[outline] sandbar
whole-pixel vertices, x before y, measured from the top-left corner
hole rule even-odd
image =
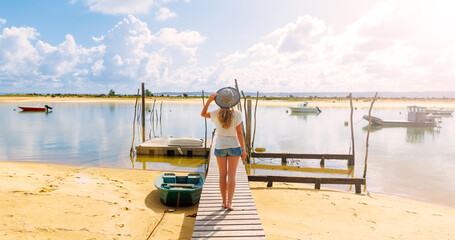
[[[27,103],[31,104],[36,103],[117,103],[135,103],[136,99],[132,97],[105,97],[101,98],[93,97],[72,97],[28,96],[0,96],[0,103],[16,103],[26,105]],[[449,109],[455,109],[455,99],[433,98],[435,99],[409,98],[379,98],[374,104],[374,108],[405,108],[408,106],[414,105],[426,107],[430,109],[434,108],[438,109],[442,108]],[[322,108],[350,108],[350,102],[348,98],[319,98],[295,100],[283,100],[283,97],[279,100],[267,100],[263,98],[258,101],[258,106],[279,107],[287,107],[294,106],[301,102],[307,101],[310,106]],[[202,98],[198,98],[192,97],[188,98],[180,97],[146,97],[146,104],[151,104],[156,100],[157,103],[164,102],[164,103],[187,104],[191,104],[202,105]],[[372,98],[353,98],[353,107],[363,109],[370,108]],[[252,104],[254,105],[256,100],[252,98]],[[242,104],[244,103],[244,99],[242,98]]]

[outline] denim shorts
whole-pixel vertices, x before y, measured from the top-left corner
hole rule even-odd
[[[216,157],[238,157],[242,155],[242,149],[241,147],[237,147],[237,148],[217,149],[216,148],[214,153]]]

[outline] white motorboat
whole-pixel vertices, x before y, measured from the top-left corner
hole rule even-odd
[[[291,109],[292,113],[320,113],[321,111],[317,106],[315,107],[308,107],[308,102],[303,102],[305,103],[301,103],[296,106],[292,107],[288,107]]]

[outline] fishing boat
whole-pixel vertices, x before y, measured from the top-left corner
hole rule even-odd
[[[321,111],[317,106],[315,107],[308,107],[308,102],[303,102],[305,103],[301,103],[296,106],[292,107],[288,107],[291,109],[292,113],[320,113]]]
[[[48,112],[53,109],[51,108],[53,107],[47,106],[49,105],[46,105],[42,106],[18,106],[18,108],[19,108],[23,111],[37,111]]]
[[[387,127],[433,127],[437,125],[440,121],[440,117],[435,115],[430,114],[426,114],[426,108],[424,107],[412,106],[408,106],[408,116],[407,120],[384,120],[378,117],[371,116],[371,121],[372,125],[382,126]],[[364,114],[363,118],[369,122],[369,116]]]
[[[158,190],[160,201],[164,204],[168,206],[187,206],[192,205],[198,202],[200,198],[204,181],[203,175],[199,173],[191,173],[186,176],[176,176],[175,173],[163,173],[157,178],[155,182],[155,186]]]

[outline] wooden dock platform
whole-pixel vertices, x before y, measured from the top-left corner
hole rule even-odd
[[[202,146],[182,146],[170,145],[170,138],[164,137],[155,138],[145,142],[136,147],[136,151],[138,155],[166,156],[207,156],[210,148],[211,142],[212,142],[210,138],[207,138],[207,145],[202,138]]]
[[[233,204],[234,210],[232,211],[222,209],[222,200],[219,187],[219,174],[217,162],[214,152],[214,148],[212,148],[209,157],[209,164],[208,171],[202,192],[198,208],[192,239],[196,240],[203,239],[237,239],[241,240],[252,239],[265,239],[265,235],[257,211],[251,192],[246,171],[242,160],[239,161],[236,176],[236,188],[233,200]],[[215,142],[216,135],[212,138]]]

